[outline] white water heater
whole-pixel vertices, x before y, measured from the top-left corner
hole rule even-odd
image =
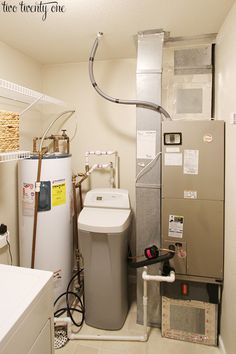
[[[36,240],[35,263],[35,269],[54,271],[54,288],[55,298],[65,291],[72,274],[72,263],[73,255],[72,248],[73,244],[72,233],[72,179],[71,156],[67,154],[45,154],[42,160],[41,179]],[[31,267],[31,261],[33,230],[34,216],[35,184],[37,175],[38,159],[37,155],[27,159],[19,161],[18,175],[19,191],[19,229],[20,251],[20,267]]]

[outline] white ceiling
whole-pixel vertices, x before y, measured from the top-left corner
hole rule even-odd
[[[4,13],[0,4],[0,40],[43,63],[57,63],[86,61],[97,32],[102,31],[105,36],[97,57],[103,59],[136,57],[136,50],[134,37],[138,31],[162,28],[166,31],[170,31],[171,37],[195,35],[218,32],[219,29],[235,0],[57,0],[58,4],[65,5],[66,9],[65,13],[48,13],[46,21],[42,21],[42,13],[21,13],[18,0],[5,1],[17,7],[17,11],[13,13]],[[34,5],[40,1],[24,0],[25,5]],[[45,0],[41,2],[50,2]]]

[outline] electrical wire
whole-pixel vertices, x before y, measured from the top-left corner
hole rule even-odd
[[[84,321],[84,312],[85,312],[83,303],[79,295],[78,294],[74,292],[69,290],[71,285],[73,281],[78,275],[80,273],[84,270],[82,269],[81,269],[75,273],[70,280],[67,287],[66,292],[65,292],[58,296],[58,297],[54,302],[54,307],[58,301],[64,296],[66,297],[66,307],[59,309],[53,313],[55,317],[60,317],[63,313],[67,312],[67,314],[70,318],[73,324],[77,327],[81,327]],[[70,303],[69,299],[69,295],[73,295],[75,299],[79,301],[80,307],[79,309],[71,306]],[[77,312],[81,314],[82,318],[80,322],[78,324],[75,320],[73,316],[72,312]]]
[[[174,257],[175,253],[174,250],[174,246],[170,245],[170,251],[168,248],[168,252],[167,252],[164,254],[154,258],[146,259],[136,262],[128,262],[129,267],[134,268],[139,268],[141,267],[150,265],[166,261]]]
[[[158,251],[165,252],[169,252],[176,253],[176,251],[174,250],[169,249],[165,248],[158,248]],[[144,258],[144,253],[143,255],[129,256],[128,255],[128,259],[137,259]]]
[[[145,165],[137,175],[136,178],[136,183],[141,176],[142,176],[146,169],[148,169],[148,167],[150,167],[154,161],[158,160],[158,159],[162,153],[163,152],[158,152],[154,158],[146,165]]]
[[[8,250],[10,258],[10,264],[12,267],[13,263],[13,259],[12,255],[11,248],[9,240],[9,231],[5,232],[7,233],[6,240],[8,246]]]
[[[175,253],[177,252],[174,250],[169,249],[165,248],[159,248],[159,251],[162,251]]]

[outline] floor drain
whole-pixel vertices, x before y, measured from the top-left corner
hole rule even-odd
[[[55,330],[54,345],[54,349],[58,349],[64,347],[68,340],[67,335],[67,331],[63,328],[56,327]]]

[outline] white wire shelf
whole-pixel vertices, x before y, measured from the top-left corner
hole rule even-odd
[[[0,97],[6,98],[24,103],[30,104],[35,101],[40,104],[50,104],[62,106],[66,106],[65,102],[55,98],[49,96],[44,94],[19,85],[9,81],[2,79],[0,79]]]
[[[27,104],[26,108],[18,114],[21,116],[27,111],[31,109],[34,105],[38,104],[42,105],[49,104],[60,107],[64,107],[63,110],[67,107],[67,104],[63,101],[36,91],[6,80],[0,78],[0,97],[8,99],[22,103]],[[0,162],[6,162],[30,158],[30,151],[12,151],[8,152],[0,152]]]
[[[28,151],[13,151],[9,152],[1,152],[0,155],[0,163],[3,162],[8,162],[23,159],[30,158],[30,152]]]

